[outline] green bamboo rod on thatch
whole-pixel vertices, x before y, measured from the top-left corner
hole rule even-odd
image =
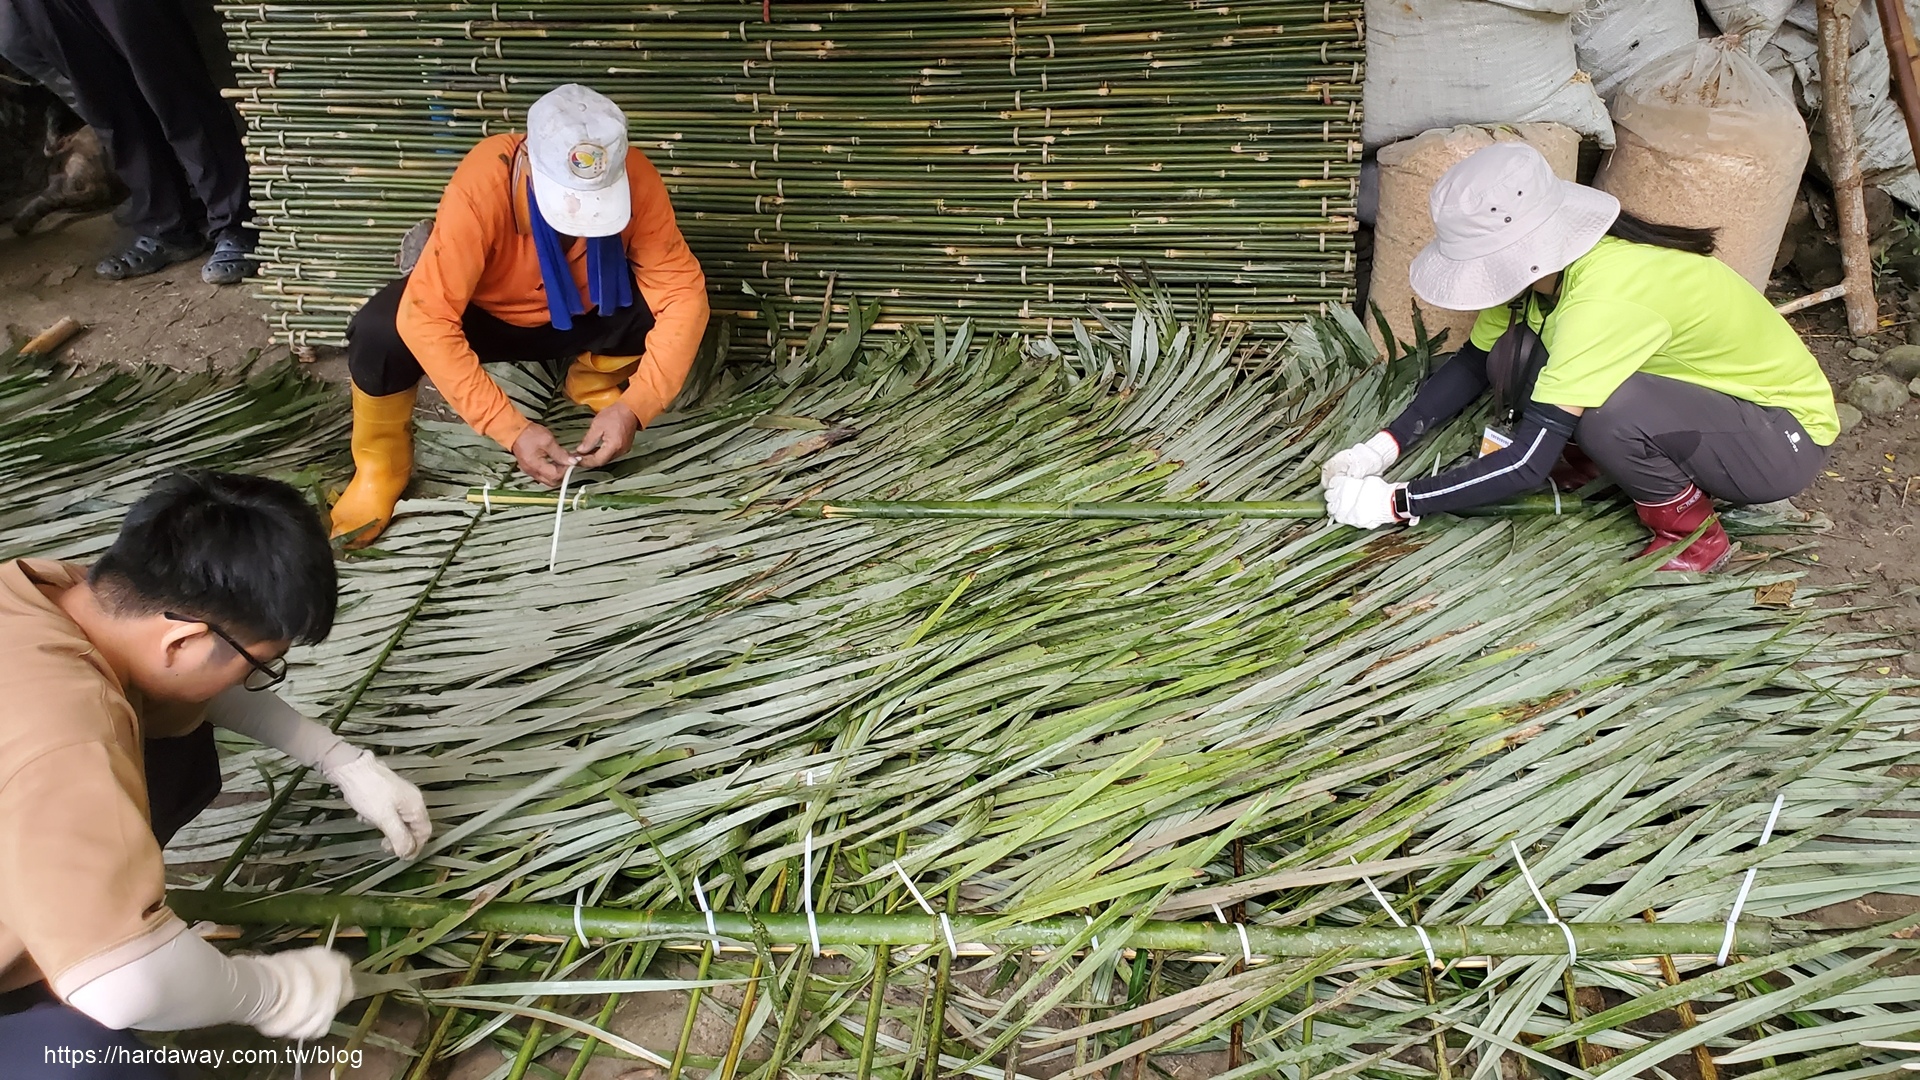
[[[288,892],[269,896],[174,890],[168,903],[182,918],[248,925],[357,926],[364,928],[425,929],[459,917],[472,906],[468,901]],[[458,924],[466,931],[566,936],[582,931],[592,939],[708,939],[707,916],[699,911],[636,911],[548,904],[495,902],[480,908]],[[1417,929],[1386,926],[1269,927],[1246,925],[1246,947],[1254,956],[1301,958],[1344,952],[1355,958],[1422,956],[1424,948]],[[1719,948],[1726,929],[1722,923],[1649,923],[1638,920],[1626,923],[1568,923],[1582,959],[1631,959],[1665,955],[1712,955]],[[1437,958],[1567,955],[1567,939],[1559,927],[1548,922],[1500,925],[1437,925],[1424,928]],[[818,938],[824,945],[945,947],[946,936],[939,920],[920,914],[818,914]],[[950,924],[956,941],[1006,947],[1042,947],[1087,943],[1088,923],[1078,916],[1009,924],[989,916],[954,915]],[[1129,948],[1241,956],[1243,947],[1238,927],[1218,922],[1147,921],[1124,938]],[[739,942],[808,943],[810,929],[803,913],[713,913],[713,929],[723,938]],[[1733,953],[1752,956],[1770,953],[1775,946],[1770,922],[1743,919],[1736,929]],[[1123,933],[1118,927],[1097,936]]]
[[[1318,519],[1327,516],[1321,500],[1274,501],[1174,502],[1159,501],[1050,503],[989,501],[923,501],[819,500],[795,504],[757,504],[764,508],[806,517],[927,520],[954,519],[1065,520],[1121,520]],[[568,509],[606,508],[611,509],[659,508],[678,513],[731,512],[754,509],[756,505],[727,499],[694,499],[615,492],[599,493],[581,491],[566,496]],[[481,487],[468,489],[465,501],[490,508],[516,506],[555,508],[561,501],[557,492],[504,491]],[[1563,513],[1567,504],[1551,496],[1528,496],[1474,510],[1480,516],[1550,514]]]

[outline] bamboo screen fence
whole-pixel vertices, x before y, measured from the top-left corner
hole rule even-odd
[[[238,70],[265,262],[261,282],[279,336],[294,345],[338,343],[350,312],[395,273],[400,236],[431,213],[445,180],[473,141],[522,125],[525,107],[553,85],[577,80],[611,95],[628,113],[631,138],[667,177],[681,226],[708,271],[717,309],[744,318],[740,339],[810,325],[827,294],[882,300],[889,321],[964,314],[986,329],[1046,329],[1051,321],[1125,303],[1114,271],[1147,263],[1170,286],[1206,285],[1219,316],[1256,322],[1286,320],[1351,300],[1362,44],[1359,2],[1245,0],[1208,5],[1124,0],[910,0],[639,3],[609,0],[370,4],[362,0],[296,0],[223,7]]]

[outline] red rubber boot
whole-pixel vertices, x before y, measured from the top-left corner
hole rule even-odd
[[[1661,567],[1662,571],[1712,572],[1721,568],[1731,556],[1731,543],[1713,510],[1712,501],[1695,486],[1689,485],[1682,493],[1660,504],[1635,503],[1641,521],[1653,532],[1653,539],[1641,553],[1642,557],[1685,540],[1705,523],[1706,531]]]

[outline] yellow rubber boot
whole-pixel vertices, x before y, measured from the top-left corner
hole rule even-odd
[[[570,400],[591,410],[596,414],[618,401],[625,385],[636,369],[641,358],[637,356],[605,356],[583,352],[570,366],[565,381],[565,393]]]
[[[332,509],[332,538],[350,537],[345,546],[350,549],[367,546],[383,532],[410,478],[413,462],[412,417],[418,387],[387,396],[367,395],[356,386],[351,389],[353,417],[351,447],[355,470],[352,480]]]

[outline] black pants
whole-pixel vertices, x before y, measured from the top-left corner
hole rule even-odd
[[[594,311],[573,317],[573,328],[562,332],[551,325],[524,327],[508,323],[471,304],[463,315],[462,329],[481,363],[564,360],[585,352],[614,356],[638,356],[644,352],[646,337],[655,321],[636,284],[634,304],[607,317]],[[408,278],[402,277],[381,288],[354,316],[347,329],[347,357],[352,383],[369,396],[387,396],[416,386],[424,371],[397,331],[396,315]]]
[[[127,1064],[127,1054],[146,1048],[132,1032],[109,1029],[55,998],[44,982],[0,995],[0,1078],[7,1080],[172,1080],[176,1073],[169,1067],[152,1064]],[[144,747],[152,829],[162,846],[218,796],[222,784],[212,728],[206,724],[180,738],[147,740]]]
[[[1771,408],[1675,379],[1639,373],[1629,377],[1602,406],[1584,411],[1576,427],[1575,442],[1634,500],[1650,503],[1664,502],[1694,484],[1713,498],[1737,504],[1758,504],[1791,497],[1809,487],[1827,461],[1827,449],[1816,444],[1789,410]]]
[[[128,223],[145,234],[174,237],[204,229],[214,233],[244,224],[249,212],[248,172],[236,118],[208,74],[190,24],[177,0],[16,0],[20,15],[39,52],[70,79],[79,114],[99,129],[117,171],[132,193]]]

